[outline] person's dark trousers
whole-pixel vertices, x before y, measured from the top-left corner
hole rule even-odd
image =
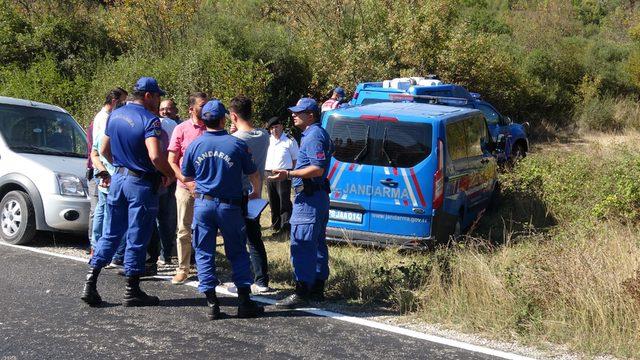
[[[287,231],[290,227],[289,221],[292,209],[291,196],[291,180],[277,181],[271,181],[267,180],[267,189],[270,207],[271,209],[271,226],[276,231],[282,228]],[[268,173],[269,177],[271,174],[269,171]],[[268,178],[266,174],[264,178]]]
[[[145,263],[145,267],[153,267],[157,266],[157,262],[160,254],[160,250],[161,246],[160,243],[160,239],[157,226],[156,227],[154,222],[153,230],[151,237],[147,246],[147,250]]]
[[[167,189],[166,193],[159,196],[159,210],[157,218],[158,235],[160,239],[161,251],[162,256],[165,261],[170,259],[175,245],[176,239],[177,215],[176,199],[175,198],[176,183],[174,183]]]
[[[268,266],[267,256],[263,240],[261,234],[260,215],[255,219],[245,219],[246,228],[249,252],[251,264],[251,268],[254,275],[254,283],[260,286],[268,287],[269,283]]]

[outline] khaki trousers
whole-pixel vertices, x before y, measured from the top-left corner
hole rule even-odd
[[[194,196],[186,189],[178,185],[176,189],[175,195],[177,207],[177,244],[178,266],[177,273],[189,274],[192,249],[192,236],[191,227],[193,219],[194,209]]]

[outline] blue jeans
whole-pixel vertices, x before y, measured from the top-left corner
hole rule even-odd
[[[192,227],[193,235],[193,245],[198,273],[199,285],[198,290],[204,293],[214,289],[219,283],[216,273],[215,257],[216,253],[216,238],[219,227],[223,237],[226,257],[230,261],[232,269],[232,279],[237,288],[248,287],[253,283],[253,279],[250,267],[250,261],[246,246],[247,238],[244,219],[240,206],[221,203],[217,200],[195,199],[194,214]]]
[[[95,249],[97,243],[103,235],[103,231],[110,220],[110,213],[106,209],[107,194],[106,194],[98,190],[98,199],[94,213],[94,220],[92,226],[91,246]],[[126,241],[121,240],[119,245],[113,258],[114,261],[123,262],[126,245]]]
[[[146,250],[151,236],[158,210],[158,196],[154,191],[151,181],[126,174],[115,173],[112,178],[110,189],[107,199],[107,208],[110,218],[105,227],[104,234],[98,243],[90,264],[92,268],[102,268],[110,263],[123,238],[126,234],[126,246],[124,264],[126,276],[142,275],[145,271],[145,264]]]

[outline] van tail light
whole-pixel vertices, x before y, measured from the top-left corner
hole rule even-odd
[[[358,91],[357,93],[356,91],[353,95],[352,99],[355,100],[357,100],[359,95]]]
[[[364,114],[359,117],[362,120],[372,121],[393,122],[398,122],[398,119],[395,117],[384,116],[378,115],[374,115]]]
[[[443,150],[443,141],[439,139],[438,141],[437,158],[438,165],[437,170],[434,176],[433,187],[433,210],[440,208],[442,206],[444,199],[444,189]]]

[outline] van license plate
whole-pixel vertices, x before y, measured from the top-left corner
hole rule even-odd
[[[362,223],[363,215],[364,214],[357,212],[345,211],[341,210],[331,209],[329,211],[329,218],[333,220],[356,223]]]

